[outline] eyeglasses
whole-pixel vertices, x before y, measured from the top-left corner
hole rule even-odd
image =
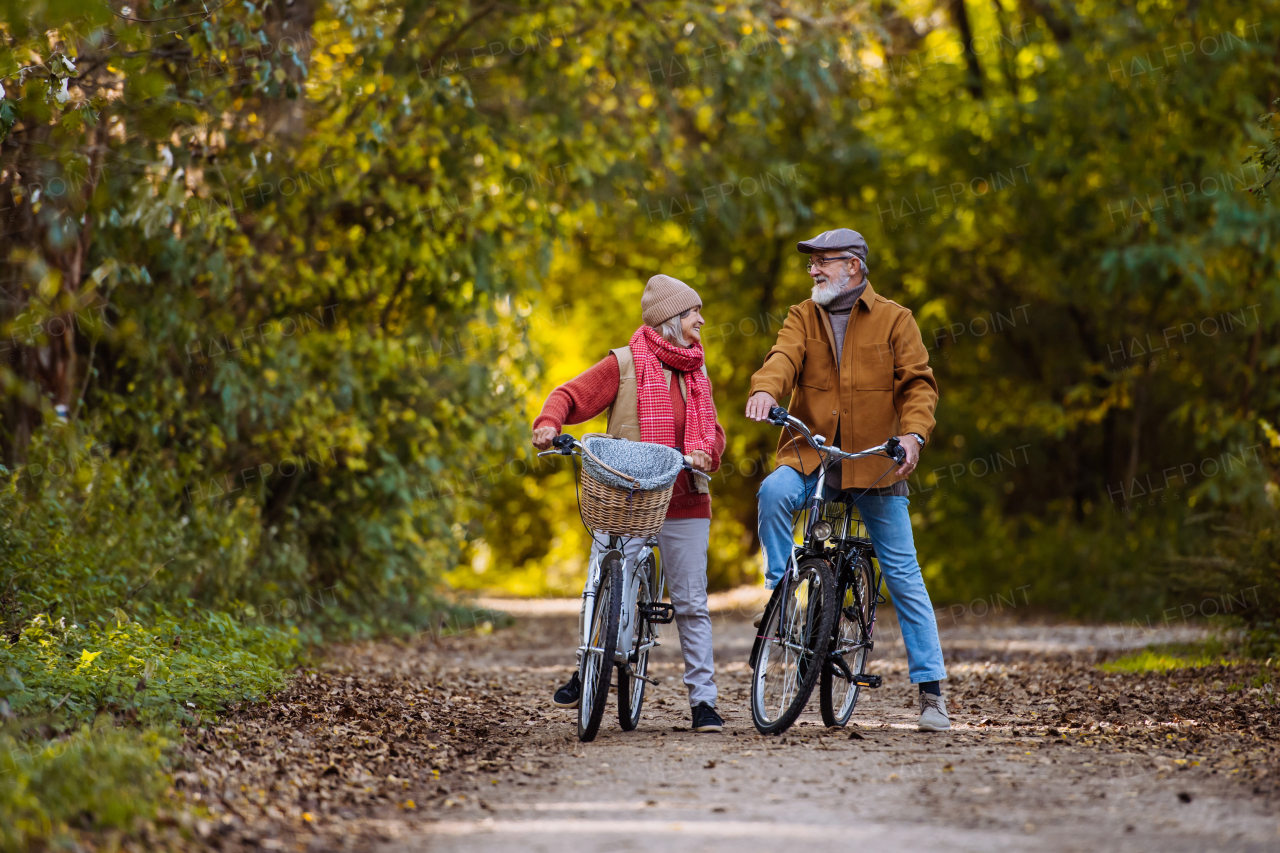
[[[817,267],[824,267],[831,262],[835,261],[852,259],[857,256],[840,256],[834,257],[815,259],[811,257],[805,264],[806,269],[811,270]]]

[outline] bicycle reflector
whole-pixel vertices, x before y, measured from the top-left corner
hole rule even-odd
[[[824,541],[830,538],[833,532],[833,528],[830,522],[824,520],[816,522],[812,530],[812,534],[815,539],[819,541]]]

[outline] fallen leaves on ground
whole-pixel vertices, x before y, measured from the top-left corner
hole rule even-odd
[[[234,709],[215,724],[190,732],[175,779],[178,799],[199,816],[193,826],[208,845],[221,849],[341,849],[407,834],[424,813],[460,806],[485,810],[481,786],[514,773],[534,786],[547,763],[579,749],[566,713],[549,705],[549,693],[572,669],[571,624],[531,618],[515,628],[485,637],[456,637],[411,648],[384,642],[334,647],[319,668],[299,674],[289,688],[270,702]],[[1263,793],[1275,793],[1277,714],[1273,693],[1250,685],[1270,675],[1256,662],[1142,674],[1101,672],[1092,656],[1023,657],[975,660],[956,667],[946,686],[954,722],[990,728],[993,743],[1035,735],[1041,748],[1084,750],[1093,771],[1113,774],[1219,773]],[[491,660],[517,645],[544,644],[550,666],[494,667]],[[722,702],[742,702],[749,673],[740,667],[721,672]],[[812,740],[823,731],[797,727],[784,737],[763,740],[770,747],[822,746]],[[482,654],[491,662],[483,668],[467,665]],[[899,664],[886,661],[885,671],[896,673]]]

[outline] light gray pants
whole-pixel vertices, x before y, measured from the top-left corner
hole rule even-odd
[[[714,677],[712,628],[707,599],[707,554],[710,519],[667,519],[657,536],[659,556],[674,612],[685,667],[684,682],[688,689],[691,707],[704,701],[714,706],[718,697]],[[631,563],[643,546],[643,538],[635,537],[628,540],[623,549],[624,557]],[[607,535],[595,534],[590,558],[594,561],[607,546]]]

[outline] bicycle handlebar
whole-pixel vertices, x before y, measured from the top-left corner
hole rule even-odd
[[[553,449],[540,452],[536,456],[541,457],[549,455],[572,455],[575,448],[580,447],[579,442],[570,434],[561,434],[552,440]],[[692,458],[688,455],[683,455],[683,463],[682,468],[696,475],[701,476],[710,481],[710,475],[692,466]]]
[[[801,421],[788,413],[782,406],[775,406],[770,409],[768,420],[778,426],[795,428],[817,449],[839,459],[855,459],[878,454],[882,452],[899,464],[905,460],[906,452],[896,437],[891,437],[882,445],[858,452],[852,453],[828,445],[814,437],[807,426]]]

